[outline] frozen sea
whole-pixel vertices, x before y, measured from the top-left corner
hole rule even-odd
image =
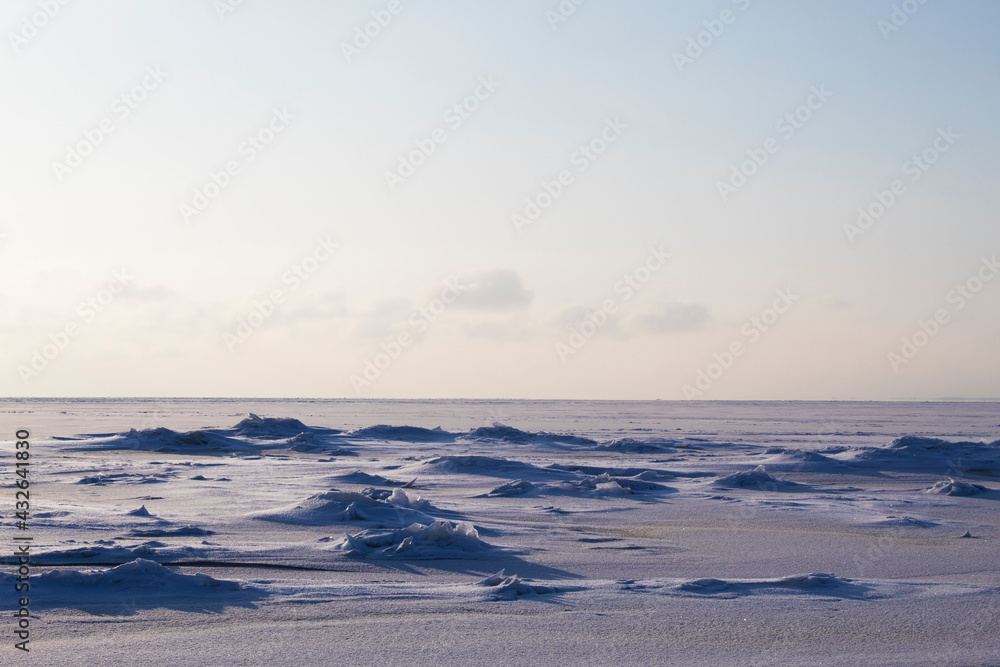
[[[15,553],[15,537],[31,536],[30,655],[16,649],[17,565],[12,555],[0,559],[0,608],[4,622],[0,664],[83,665],[329,665],[442,664],[911,665],[1000,665],[1000,404],[988,402],[760,402],[222,399],[2,399],[4,487],[0,508],[6,555]],[[30,431],[30,507],[26,531],[16,528],[14,433]]]

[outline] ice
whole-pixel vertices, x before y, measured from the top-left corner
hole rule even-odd
[[[626,453],[660,453],[674,451],[674,443],[670,441],[664,442],[648,442],[642,441],[632,438],[618,438],[604,445],[600,445],[595,449]]]
[[[495,441],[512,444],[538,444],[561,445],[565,444],[588,445],[598,444],[593,439],[572,435],[562,435],[543,432],[538,433],[525,431],[495,421],[492,426],[475,428],[467,436],[473,439]]]
[[[163,473],[148,475],[137,473],[110,473],[112,474],[99,475],[84,477],[78,480],[76,484],[103,486],[110,484],[126,484],[130,485],[141,484],[164,483],[174,475],[170,473]]]
[[[345,522],[368,522],[380,527],[396,527],[407,526],[413,523],[431,524],[435,520],[428,515],[409,506],[414,502],[403,492],[397,488],[408,505],[398,506],[389,501],[375,499],[362,493],[334,490],[312,496],[301,503],[292,507],[253,513],[252,518],[279,523],[302,525],[322,526]],[[430,507],[428,502],[423,507]]]
[[[812,573],[771,579],[745,579],[725,580],[713,578],[704,578],[686,582],[673,586],[672,590],[679,593],[703,596],[734,598],[749,596],[803,594],[827,596],[834,598],[865,598],[878,597],[877,593],[870,586],[825,573]]]
[[[153,451],[166,453],[211,454],[217,455],[224,453],[256,451],[258,448],[248,443],[213,431],[201,430],[178,432],[162,426],[154,429],[140,430],[132,429],[127,432],[108,438],[98,438],[88,445],[78,445],[81,449]]]
[[[333,549],[345,552],[350,555],[379,558],[394,558],[431,559],[477,557],[496,548],[480,539],[478,532],[470,522],[455,522],[439,520],[428,524],[415,523],[403,529],[390,531],[366,530],[354,535],[348,535],[332,545]]]
[[[598,475],[586,475],[579,478],[550,483],[533,483],[523,480],[514,480],[494,488],[485,495],[493,497],[504,497],[552,495],[572,495],[596,497],[625,496],[634,494],[638,491],[676,491],[671,488],[655,482],[648,481],[649,476],[643,473],[633,477],[612,476],[606,472]]]
[[[554,593],[559,591],[555,587],[529,584],[520,579],[517,575],[506,575],[504,569],[478,582],[479,586],[490,588],[496,599],[513,599],[523,596],[541,595]]]
[[[878,448],[854,448],[838,458],[853,465],[874,468],[879,470],[928,471],[952,470],[956,472],[994,476],[1000,475],[1000,440],[989,443],[983,442],[953,441],[937,438],[907,435],[894,439],[886,446]]]
[[[430,429],[413,426],[392,426],[382,424],[358,429],[348,434],[348,437],[395,441],[416,442],[436,442],[440,443],[453,441],[457,435],[444,431],[440,428]]]
[[[203,588],[237,591],[244,587],[238,582],[219,580],[203,574],[185,575],[152,561],[141,558],[104,570],[83,571],[65,570],[53,570],[38,577],[38,583],[42,588],[77,589],[101,589],[110,588],[147,589],[152,588],[175,594],[181,590],[193,592]]]
[[[508,497],[525,495],[535,489],[535,485],[528,481],[518,479],[503,484],[489,491],[488,496],[504,496]]]
[[[716,487],[727,488],[753,489],[763,491],[795,491],[803,488],[802,484],[780,480],[767,473],[764,465],[759,465],[754,469],[735,473],[721,477],[711,484]]]
[[[843,471],[846,467],[846,463],[814,451],[780,448],[767,449],[763,455],[766,459],[766,467],[772,470],[802,472],[836,472]]]
[[[387,500],[389,504],[399,507],[425,511],[434,509],[429,501],[422,498],[419,494],[407,492],[400,488],[393,489]]]
[[[538,479],[566,478],[573,476],[561,471],[545,469],[525,462],[494,457],[474,455],[448,455],[434,458],[407,468],[407,470],[438,474],[456,473],[500,477],[516,476],[521,477],[532,477]]]
[[[584,465],[550,464],[547,469],[560,471],[573,472],[593,476],[607,474],[618,477],[632,477],[636,479],[649,480],[673,478],[679,476],[703,476],[709,473],[696,473],[692,475],[684,473],[637,467],[621,467]]]
[[[189,525],[171,529],[165,528],[159,529],[135,530],[130,533],[134,537],[177,537],[200,536],[206,536],[216,534],[211,530],[205,529],[192,525]]]
[[[362,485],[395,486],[401,486],[403,483],[386,478],[380,475],[375,475],[359,470],[332,476],[332,479],[345,483],[350,483]]]
[[[14,422],[35,423],[31,479],[32,649],[44,664],[173,664],[179,649],[200,664],[301,663],[402,663],[428,654],[441,663],[566,664],[991,664],[1000,650],[1000,553],[993,546],[1000,534],[996,512],[999,405],[720,402],[396,401],[180,400],[155,408],[147,401],[0,400]],[[0,585],[12,590],[18,558],[10,548],[1,558]]]
[[[291,418],[274,418],[268,417],[262,418],[250,412],[249,415],[233,427],[233,435],[250,438],[270,440],[291,438],[313,433],[312,429],[307,426],[297,419]]]
[[[153,516],[144,505],[143,505],[138,508],[130,511],[126,513],[132,516],[143,517],[151,517]]]
[[[979,484],[963,482],[949,478],[948,480],[936,482],[933,486],[925,490],[925,493],[942,495],[957,496],[972,496],[990,492],[991,490],[984,486]]]
[[[38,552],[33,559],[38,563],[47,565],[68,564],[76,564],[88,562],[101,563],[123,563],[139,558],[158,561],[187,561],[203,557],[208,553],[206,549],[181,545],[169,545],[163,542],[152,540],[138,544],[124,545],[95,543],[87,546],[59,549],[49,549]]]

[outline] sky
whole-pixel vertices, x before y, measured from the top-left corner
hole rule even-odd
[[[0,396],[195,396],[416,398],[729,399],[915,399],[1000,397],[1000,285],[997,170],[1000,43],[994,38],[1000,7],[992,2],[721,0],[682,3],[647,0],[364,1],[149,0],[7,0],[0,8],[0,281]]]

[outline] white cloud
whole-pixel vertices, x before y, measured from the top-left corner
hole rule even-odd
[[[651,307],[635,315],[632,319],[632,324],[642,332],[656,334],[665,334],[695,331],[701,329],[709,320],[709,311],[704,305],[697,303],[690,303],[670,302]]]
[[[455,308],[501,311],[525,308],[533,301],[534,292],[525,288],[520,278],[515,272],[504,269],[496,269],[476,276],[463,278],[461,283],[464,287],[460,297],[455,303]]]

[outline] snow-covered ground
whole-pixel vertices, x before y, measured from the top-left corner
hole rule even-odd
[[[3,400],[0,406],[8,432],[31,430],[31,661],[48,665],[175,664],[652,664],[1000,665],[1000,405],[993,403],[752,403],[437,401],[111,401]],[[14,559],[0,566],[0,606],[7,625],[0,663],[13,664]],[[14,553],[14,490],[9,484],[0,503],[7,554]]]

